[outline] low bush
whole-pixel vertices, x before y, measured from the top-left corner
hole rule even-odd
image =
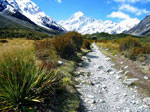
[[[90,48],[91,42],[91,41],[87,39],[84,39],[83,42],[82,47],[86,49],[92,49]]]
[[[0,40],[0,43],[8,43],[8,41],[6,40]]]
[[[119,50],[122,51],[130,50],[132,48],[137,47],[141,47],[141,43],[139,39],[130,37],[126,37],[128,38],[120,39],[119,42]]]
[[[76,55],[76,52],[80,51],[80,50],[82,46],[82,38],[81,34],[74,32],[70,32],[62,36],[55,39],[54,44],[55,47],[58,54],[63,58],[67,59],[72,57]]]
[[[148,44],[144,44],[143,46],[143,43],[141,47],[135,47],[130,51],[130,55],[129,58],[133,60],[137,60],[136,59],[139,55],[146,54],[150,54],[150,44],[146,43]]]

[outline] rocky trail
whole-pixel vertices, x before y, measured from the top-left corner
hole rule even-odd
[[[139,79],[124,79],[124,75],[126,75],[126,73],[123,74],[121,70],[120,71],[112,67],[115,65],[110,61],[110,58],[109,58],[102,54],[102,53],[99,49],[94,43],[93,45],[92,52],[88,53],[87,55],[83,57],[84,62],[82,63],[82,67],[77,68],[77,73],[81,75],[75,79],[80,82],[77,86],[76,84],[77,89],[80,94],[80,99],[81,97],[82,104],[81,104],[83,108],[82,111],[85,112],[150,112],[150,106],[147,105],[146,102],[150,102],[149,98],[143,100],[139,95],[136,89],[137,88],[131,88],[127,85],[137,80]]]

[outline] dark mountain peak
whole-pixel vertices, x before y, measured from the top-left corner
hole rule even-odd
[[[140,23],[128,31],[126,33],[138,36],[147,36],[148,33],[149,35],[150,31],[150,15],[147,15]]]
[[[150,15],[147,15],[146,18],[150,18]]]

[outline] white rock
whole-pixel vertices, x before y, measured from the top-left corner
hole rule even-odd
[[[58,61],[59,66],[60,65],[61,65],[65,64],[61,61]]]
[[[91,95],[87,95],[88,98],[93,98],[95,97]]]
[[[109,72],[110,75],[112,75],[116,72],[111,71],[113,72]]]
[[[130,72],[128,71],[127,71],[123,74],[126,75]]]
[[[117,79],[121,79],[121,76],[117,75],[116,77]]]
[[[87,103],[91,104],[96,103],[94,99],[85,99],[84,101]]]
[[[129,66],[125,66],[124,69],[127,69],[128,67]]]
[[[85,56],[83,56],[82,59],[85,60],[88,58]]]
[[[115,66],[115,64],[111,64],[111,66]]]
[[[146,76],[144,76],[144,79],[146,80],[150,79]]]
[[[98,101],[101,103],[105,103],[105,101],[101,99]]]
[[[121,64],[125,63],[123,62],[119,63]]]
[[[143,102],[148,105],[150,105],[150,97],[147,97],[143,99]]]
[[[136,78],[129,78],[131,79],[126,79],[122,82],[125,84],[130,85],[136,81],[140,80]]]
[[[123,72],[122,70],[121,70],[116,73],[119,74]]]
[[[110,58],[106,58],[103,60],[108,61],[110,60]]]

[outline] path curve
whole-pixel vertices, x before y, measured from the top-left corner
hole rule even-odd
[[[144,104],[142,101],[135,88],[130,88],[126,85],[122,83],[122,76],[121,71],[116,70],[111,66],[115,65],[110,61],[110,59],[103,54],[95,44],[93,44],[92,52],[89,53],[85,56],[83,56],[83,67],[79,67],[78,72],[79,74],[83,74],[76,79],[80,82],[80,84],[76,86],[78,91],[79,91],[81,99],[82,99],[83,103],[82,105],[85,107],[84,111],[87,112],[150,112],[150,107]]]

